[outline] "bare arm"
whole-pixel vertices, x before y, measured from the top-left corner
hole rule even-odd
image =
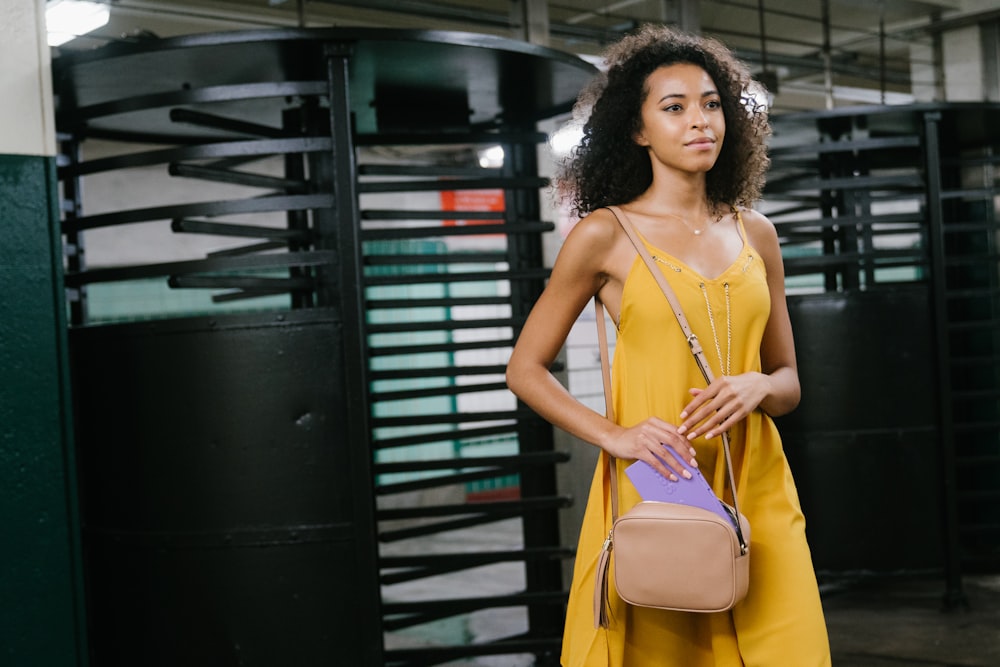
[[[565,342],[571,328],[584,308],[607,281],[602,254],[593,249],[607,248],[610,241],[610,228],[588,219],[579,223],[570,234],[560,252],[547,285],[529,315],[513,350],[506,371],[507,382],[510,390],[542,417],[554,425],[590,443],[599,445],[610,440],[618,429],[614,424],[576,400],[551,373],[549,369]]]
[[[763,337],[761,347],[762,371],[771,378],[769,390],[758,406],[771,416],[779,416],[789,413],[797,407],[801,394],[793,336],[786,299],[784,269],[777,234],[771,222],[759,214],[755,214],[764,224],[753,225],[755,234],[750,240],[761,255],[766,267],[771,306],[770,316]]]
[[[510,390],[542,417],[554,425],[587,442],[597,445],[620,459],[644,459],[665,476],[675,478],[657,457],[661,457],[678,475],[687,473],[661,444],[669,443],[693,460],[694,452],[677,432],[676,427],[654,417],[628,428],[618,425],[575,399],[550,372],[550,367],[563,345],[572,326],[595,294],[601,293],[606,302],[619,304],[622,282],[635,252],[608,211],[599,211],[580,222],[568,237],[557,259],[548,284],[527,318],[507,366],[507,382]]]

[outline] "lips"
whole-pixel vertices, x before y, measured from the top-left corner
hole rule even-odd
[[[711,138],[707,137],[703,137],[691,141],[685,144],[686,146],[697,147],[710,146],[714,144],[715,140]]]

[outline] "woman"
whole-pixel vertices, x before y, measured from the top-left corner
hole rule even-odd
[[[563,667],[723,666],[772,667],[818,667],[830,664],[827,635],[798,498],[772,418],[795,409],[800,393],[791,327],[785,300],[783,267],[775,228],[764,216],[747,208],[759,197],[768,163],[765,143],[769,130],[766,113],[745,97],[751,81],[747,68],[719,43],[662,27],[646,27],[608,50],[608,73],[581,95],[580,105],[591,107],[582,142],[560,181],[576,213],[584,216],[567,237],[545,289],[524,325],[506,371],[510,389],[546,420],[601,449],[581,529],[563,641]],[[672,480],[687,474],[665,445],[701,468],[717,493],[725,492],[725,471],[718,435],[730,431],[741,509],[752,525],[750,592],[730,613],[700,614],[630,607],[610,592],[610,628],[594,628],[592,605],[596,563],[612,520],[605,456],[616,456],[622,513],[641,499],[622,472],[634,460],[644,460]],[[578,402],[548,371],[575,321],[596,294],[616,323],[617,339],[612,374],[616,424]],[[712,365],[716,380],[706,388],[665,298],[608,206],[617,204],[633,224],[671,284]]]

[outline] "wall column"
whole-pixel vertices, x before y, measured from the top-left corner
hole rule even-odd
[[[44,28],[44,0],[0,0],[0,90],[0,189],[0,313],[0,490],[0,522],[4,526],[6,547],[0,553],[0,663],[22,667],[83,666],[87,662],[66,350],[66,326],[62,288],[58,195],[55,168],[55,138],[49,50]]]

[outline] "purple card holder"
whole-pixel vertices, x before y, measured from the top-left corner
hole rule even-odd
[[[728,521],[733,522],[731,514],[711,488],[699,469],[691,467],[688,462],[675,454],[675,458],[691,473],[692,478],[688,479],[678,476],[678,481],[674,482],[665,478],[644,461],[637,461],[626,468],[625,472],[643,500],[648,501],[671,502],[697,507],[714,512]]]

